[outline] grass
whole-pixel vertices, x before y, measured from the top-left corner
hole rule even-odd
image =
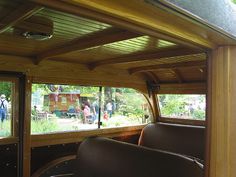
[[[0,129],[1,127],[0,132],[0,137],[7,137],[11,136],[11,121],[9,120],[4,120],[3,123],[0,123]]]

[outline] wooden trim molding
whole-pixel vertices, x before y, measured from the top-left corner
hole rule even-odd
[[[176,118],[160,117],[160,122],[169,123],[179,124],[190,125],[201,126],[205,126],[206,124],[206,122],[201,120],[194,120],[188,119]]]
[[[71,143],[80,142],[86,138],[86,137],[93,136],[115,137],[120,136],[126,136],[131,135],[140,134],[142,129],[143,129],[146,124],[142,125],[134,126],[122,127],[110,128],[98,129],[88,130],[76,132],[71,132],[61,133],[61,132],[49,134],[41,135],[43,134],[37,135],[31,135],[31,147],[39,147],[43,146],[60,144]]]
[[[156,92],[158,94],[206,94],[207,89],[206,87],[206,83],[202,82],[203,83],[190,83],[172,84],[157,84],[158,88]]]
[[[8,138],[4,138],[0,139],[0,145],[13,144],[15,144],[19,142],[19,138],[15,137],[6,137]]]

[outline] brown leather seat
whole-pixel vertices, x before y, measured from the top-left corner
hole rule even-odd
[[[175,125],[171,124],[161,123],[153,123],[155,124],[150,124],[145,127],[142,132],[139,141],[139,145],[140,145],[151,148],[168,151],[197,158],[202,160],[204,159],[205,139],[205,128],[200,126]]]
[[[80,146],[78,152],[78,156],[76,164],[76,170],[77,174],[74,176],[81,177],[203,177],[203,170],[192,160],[186,157],[172,153],[168,153],[163,151],[159,151],[135,145],[124,143],[109,139],[103,138],[87,138]]]

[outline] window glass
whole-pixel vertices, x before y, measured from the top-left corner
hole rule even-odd
[[[89,87],[81,86],[63,85],[41,84],[32,84],[31,123],[31,134],[43,134],[52,132],[80,130],[97,128],[98,127],[96,119],[93,115],[92,109],[92,104],[97,100],[99,93],[99,87]]]
[[[144,96],[133,89],[125,88],[120,88],[104,87],[102,91],[102,98],[101,115],[101,119],[102,123],[101,127],[105,128],[106,127],[111,127],[126,126],[133,125],[142,124],[150,122],[151,118],[151,116],[148,103],[145,97]]]
[[[8,137],[12,135],[12,98],[14,87],[14,83],[9,81],[0,81],[0,138]]]
[[[174,94],[164,94],[158,96],[159,100],[159,104],[162,118],[163,117],[170,118],[177,118],[190,119],[205,120],[206,99],[206,95],[186,95],[180,94],[182,95]]]

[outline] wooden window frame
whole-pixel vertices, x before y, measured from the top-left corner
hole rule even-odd
[[[30,147],[32,148],[37,147],[54,145],[58,144],[75,143],[80,142],[85,138],[89,136],[100,136],[111,137],[124,136],[128,136],[138,134],[140,134],[142,130],[147,124],[138,124],[140,125],[135,125],[116,127],[98,128],[86,130],[81,130],[75,131],[73,130],[65,132],[55,132],[44,134],[30,134]],[[91,85],[88,83],[74,82],[70,82],[62,80],[62,82],[47,80],[46,78],[31,78],[31,88],[33,84],[45,84],[66,85],[91,86],[92,87],[106,87],[103,85],[99,86],[95,85]],[[139,93],[143,95],[143,96],[147,102],[150,108],[150,113],[153,118],[153,116],[152,107],[150,101],[145,94],[134,88],[130,88],[135,90]],[[122,87],[117,86],[117,88],[129,88],[120,86]],[[115,87],[113,86],[106,86],[109,87]],[[29,94],[32,94],[32,90],[31,93]]]
[[[2,75],[4,76],[0,76],[0,81],[5,82],[10,82],[12,83],[11,94],[12,98],[11,107],[11,136],[7,137],[2,137],[0,140],[0,145],[8,144],[12,144],[20,142],[19,141],[19,132],[18,134],[19,126],[19,105],[19,79],[18,77],[13,75],[11,76],[6,76]]]

